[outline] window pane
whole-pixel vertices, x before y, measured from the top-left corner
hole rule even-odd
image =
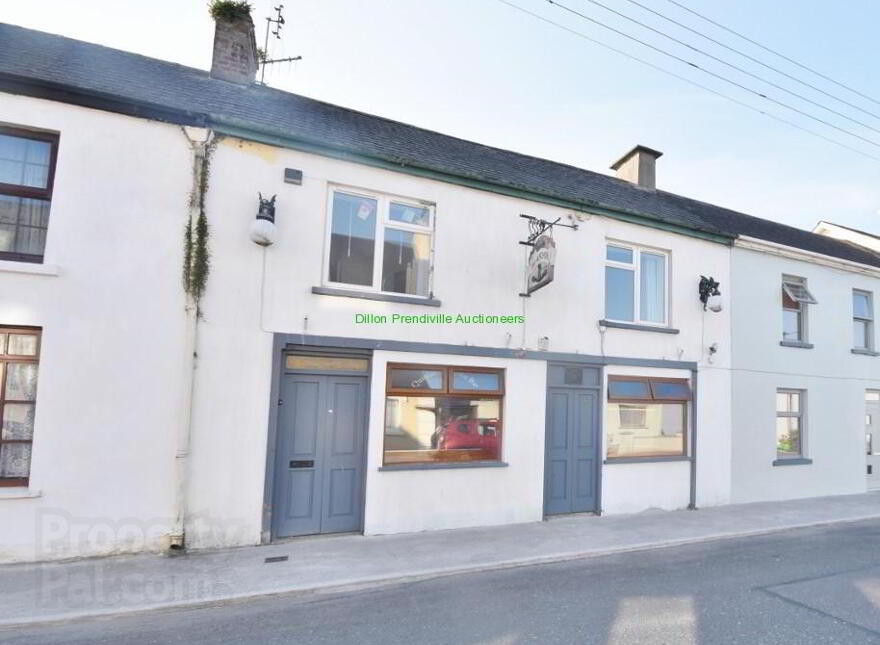
[[[633,250],[628,248],[620,247],[611,245],[607,245],[607,259],[611,261],[620,262],[629,264],[633,264]]]
[[[880,401],[880,391],[866,391],[865,398],[866,401]]]
[[[430,260],[430,236],[386,227],[385,233],[382,280],[382,291],[424,296],[429,294],[428,283]]]
[[[0,134],[0,183],[17,184],[31,187],[46,188],[48,181],[48,173],[51,151],[51,144],[47,142]]]
[[[27,443],[15,443],[5,444],[0,444],[0,478],[24,478],[28,477],[29,473],[31,450],[31,444]]]
[[[421,226],[429,226],[430,220],[430,208],[392,202],[390,206],[389,219],[394,221],[398,221]]]
[[[803,282],[792,279],[784,280],[782,287],[784,292],[794,301],[812,304],[816,304],[816,300],[808,290]]]
[[[781,459],[797,457],[801,457],[801,444],[800,421],[799,417],[777,417],[777,457]]]
[[[1,355],[5,354],[6,350],[6,339],[7,335],[2,333],[0,333],[0,355]]]
[[[784,412],[795,413],[800,411],[800,394],[795,392],[777,392],[777,412]]]
[[[8,335],[8,354],[18,356],[36,356],[37,350],[37,336],[32,334],[17,334],[13,333]],[[2,354],[2,341],[0,341],[0,354]]]
[[[644,381],[634,380],[630,381],[626,380],[609,380],[608,385],[608,395],[609,399],[621,398],[622,399],[652,399],[648,384]]]
[[[650,383],[654,398],[659,399],[690,400],[691,396],[689,385],[685,382],[672,382],[651,380]]]
[[[647,404],[638,406],[610,403],[608,409],[607,455],[608,459],[628,457],[671,456],[686,454],[684,445],[685,429],[685,404],[679,403]]]
[[[500,390],[500,375],[496,373],[462,372],[456,371],[453,374],[453,389],[458,390],[471,390],[494,391]]]
[[[37,363],[15,363],[9,362],[6,368],[6,376],[5,399],[17,401],[31,401],[35,400],[37,384]]]
[[[440,390],[444,389],[443,377],[444,373],[442,370],[397,368],[392,367],[388,387],[392,389]]]
[[[372,286],[375,248],[377,202],[373,199],[335,192],[333,196],[333,205],[329,267],[329,281],[366,286]]]
[[[869,338],[869,323],[862,320],[854,320],[853,323],[854,343],[854,347],[858,349],[869,349],[869,344],[868,340]]]
[[[2,409],[2,426],[0,426],[0,439],[7,440],[31,440],[33,435],[34,419],[35,408],[34,404],[16,404],[6,403]]]
[[[412,396],[400,397],[388,396],[386,402],[386,417],[384,459],[384,464],[431,462],[494,460],[500,459],[502,431],[500,420],[501,401],[497,399],[483,399],[463,397],[420,397]]]
[[[45,245],[46,228],[48,223],[50,201],[45,200],[29,199],[0,194],[0,251],[42,255]]]
[[[783,340],[796,341],[802,340],[801,312],[784,309],[783,312]]]
[[[861,292],[853,292],[853,313],[855,317],[864,318],[873,318],[871,310],[870,301],[868,294]]]
[[[644,321],[661,323],[665,322],[666,287],[665,282],[665,266],[666,260],[665,256],[646,252],[642,252],[640,256],[641,265],[640,270],[640,319]]]
[[[605,295],[606,307],[606,317],[611,320],[628,321],[633,321],[634,317],[634,271],[613,267],[606,267]]]

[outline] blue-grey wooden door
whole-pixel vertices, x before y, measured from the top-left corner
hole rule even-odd
[[[547,397],[546,452],[545,471],[545,514],[549,515],[566,513],[598,511],[599,425],[598,390],[549,387]]]
[[[366,425],[366,377],[296,374],[287,374],[283,378],[278,429],[278,443],[273,511],[274,537],[355,531],[361,530],[363,505],[364,456]]]

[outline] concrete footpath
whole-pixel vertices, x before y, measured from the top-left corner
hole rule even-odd
[[[170,558],[154,555],[122,556],[45,564],[0,566],[0,626],[36,623],[175,607],[195,606],[284,593],[325,593],[347,591],[456,574],[570,560],[601,555],[767,533],[794,528],[880,518],[880,492],[781,502],[735,505],[691,511],[652,511],[626,516],[574,516],[537,523],[373,537],[351,535],[297,539],[267,546],[201,552]]]

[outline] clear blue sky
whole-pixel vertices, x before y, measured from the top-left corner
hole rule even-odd
[[[270,42],[270,56],[304,55],[303,62],[275,67],[266,78],[274,86],[469,139],[605,172],[610,163],[636,142],[664,151],[658,167],[658,187],[753,214],[807,228],[823,218],[880,234],[880,161],[864,158],[636,63],[492,0],[409,1],[405,0],[286,0],[283,40]],[[678,0],[684,4],[788,56],[880,100],[876,27],[880,22],[880,4],[874,0],[849,0],[845,3],[816,0]],[[202,68],[209,68],[213,27],[204,0],[41,0],[37,2],[3,2],[1,20]],[[880,149],[770,104],[586,22],[540,0],[510,1],[745,101],[880,157]],[[585,0],[559,0],[568,6],[615,26],[880,143],[880,134],[835,116],[731,70],[616,17]],[[880,131],[880,120],[809,90],[665,22],[624,0],[597,0],[861,120]],[[880,104],[864,100],[704,23],[665,0],[638,0],[644,4],[880,115]],[[273,1],[256,0],[254,14],[260,44]]]

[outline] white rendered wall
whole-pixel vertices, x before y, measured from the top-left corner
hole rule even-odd
[[[212,228],[213,267],[204,307],[206,320],[200,331],[202,347],[192,457],[191,509],[208,520],[205,526],[190,525],[188,540],[198,547],[258,542],[261,524],[268,415],[276,410],[270,404],[271,332],[534,349],[542,336],[549,336],[549,350],[599,355],[604,350],[596,322],[604,316],[604,262],[606,237],[671,250],[672,293],[671,320],[679,335],[608,328],[603,344],[606,356],[695,361],[707,367],[705,347],[718,341],[717,367],[729,365],[729,313],[704,314],[696,293],[700,274],[713,275],[727,292],[729,247],[596,216],[580,223],[580,231],[557,230],[556,281],[526,300],[520,299],[525,251],[518,243],[528,233],[520,212],[551,220],[569,215],[562,209],[291,150],[229,139],[219,145],[213,157],[208,207]],[[500,365],[507,367],[505,468],[394,472],[377,470],[381,455],[385,352],[375,356],[366,489],[366,532],[381,533],[536,520],[542,515],[544,412],[546,366],[543,362],[421,355],[397,352],[395,360]],[[311,287],[322,285],[328,190],[331,183],[435,202],[434,295],[443,302],[440,308],[311,294]],[[525,307],[526,325],[356,325],[354,314],[522,314]],[[720,437],[703,445],[705,463],[718,466],[699,475],[703,504],[723,503],[729,496],[729,442]],[[260,300],[263,251],[248,239],[248,228],[256,213],[258,190],[265,196],[277,194],[278,242],[266,252],[266,282],[261,324]],[[613,508],[641,510],[658,504],[641,485],[657,471],[657,464],[636,464],[625,468],[636,475],[617,484],[610,479],[604,489]],[[718,411],[718,435],[729,421],[728,388],[706,371],[707,407]],[[672,464],[668,470],[674,490],[658,505],[677,508],[688,485],[682,464]],[[284,168],[303,170],[302,186],[283,183]],[[472,490],[467,502],[460,498],[463,490]],[[497,490],[507,491],[500,506]],[[485,486],[485,496],[473,492]]]
[[[0,123],[61,132],[45,257],[46,266],[57,267],[57,276],[16,272],[40,267],[18,263],[0,263],[0,324],[42,326],[43,333],[29,492],[0,488],[0,561],[44,559],[157,548],[173,516],[174,439],[181,413],[184,318],[180,274],[183,230],[191,181],[189,148],[178,127],[4,93],[0,102]]]
[[[876,313],[880,279],[818,264],[734,247],[731,261],[735,278],[733,302],[734,355],[732,384],[733,430],[732,499],[737,502],[795,498],[864,492],[866,488],[865,461],[864,390],[880,385],[880,358],[852,354],[852,290],[856,288],[874,292]],[[775,396],[777,388],[807,389],[806,408],[805,456],[814,462],[807,465],[772,466],[776,456],[776,409]],[[814,345],[812,350],[779,346],[782,334],[781,279],[783,274],[804,277],[818,304],[808,306],[808,341]]]

